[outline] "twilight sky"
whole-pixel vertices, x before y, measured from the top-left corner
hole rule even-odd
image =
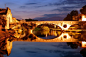
[[[72,10],[76,10],[79,11],[85,4],[86,6],[86,0],[0,0],[0,8],[5,8],[5,3],[6,5],[6,6],[10,8],[13,15],[13,17],[17,18],[18,19],[23,19],[30,18],[40,20],[48,20],[46,21],[50,20],[53,21],[57,20],[61,20],[65,18],[69,12],[70,13]]]

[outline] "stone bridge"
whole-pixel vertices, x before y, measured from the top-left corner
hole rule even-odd
[[[54,24],[58,26],[63,30],[68,30],[68,29],[71,25],[78,24],[80,22],[78,21],[32,21],[28,22],[25,23],[29,24],[32,23],[36,24],[36,26],[43,24]],[[64,25],[68,26],[65,28]]]
[[[81,21],[31,21],[27,22],[21,22],[14,25],[13,23],[13,26],[9,27],[12,28],[19,25],[19,26],[24,23],[28,23],[26,24],[31,25],[31,23],[36,24],[36,28],[38,25],[45,24],[53,24],[60,27],[62,30],[68,30],[68,28],[72,25],[77,24]],[[64,27],[65,24],[67,27]]]

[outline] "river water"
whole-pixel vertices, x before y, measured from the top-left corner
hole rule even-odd
[[[6,57],[83,57],[80,53],[80,51],[84,48],[82,48],[78,46],[78,48],[74,49],[73,49],[69,46],[68,46],[66,42],[64,43],[55,43],[57,42],[53,43],[49,43],[43,42],[45,43],[41,42],[28,42],[16,41],[18,42],[13,42],[13,46],[11,52],[11,54],[9,56],[5,55],[3,56]]]

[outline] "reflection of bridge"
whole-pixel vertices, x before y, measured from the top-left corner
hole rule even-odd
[[[61,30],[67,30],[71,25],[78,24],[80,22],[78,21],[32,21],[28,22],[25,22],[29,24],[32,23],[36,24],[36,26],[43,24],[46,24],[44,23],[49,24],[53,24],[57,25],[63,29]],[[64,25],[68,26],[65,28]]]
[[[23,39],[16,39],[12,41],[29,41],[29,42],[78,42],[78,39],[74,39],[73,37],[70,36],[69,35],[68,33],[62,33],[59,37],[56,38],[53,38],[53,39],[42,39],[42,38],[40,38],[34,35],[33,33],[33,35],[34,37],[33,38],[29,38],[27,40],[23,40]],[[31,39],[33,39],[32,41]],[[34,39],[34,38],[36,38]]]
[[[59,37],[52,39],[44,39],[37,37],[35,38],[37,39],[32,41],[35,42],[33,41],[37,42],[78,42],[78,39],[75,39],[68,35],[70,34],[67,33],[62,33]]]

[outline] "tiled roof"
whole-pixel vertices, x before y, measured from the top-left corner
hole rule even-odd
[[[7,10],[5,9],[0,9],[0,15],[6,14]]]

